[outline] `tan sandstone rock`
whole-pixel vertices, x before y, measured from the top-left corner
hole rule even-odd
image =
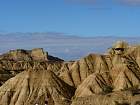
[[[0,64],[0,68],[3,70],[8,70],[16,75],[7,81],[0,87],[0,101],[1,105],[32,105],[36,103],[43,105],[47,101],[49,105],[139,105],[140,97],[140,46],[132,46],[128,45],[125,41],[118,41],[109,49],[109,53],[105,55],[91,54],[76,61],[66,62],[60,59],[48,55],[48,59],[44,58],[43,50],[38,49],[27,55],[31,55],[31,61],[25,61],[26,55],[20,55],[20,61],[16,60],[5,59],[1,59]],[[7,53],[3,58],[12,58]],[[17,69],[17,72],[22,72],[18,74],[14,72],[14,69]],[[17,55],[19,54],[11,55],[18,59]],[[44,59],[44,61],[41,60]]]

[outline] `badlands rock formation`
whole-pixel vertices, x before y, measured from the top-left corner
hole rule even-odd
[[[22,49],[12,50],[0,56],[0,59],[3,60],[7,60],[22,61],[34,61],[32,60],[37,61],[46,61],[51,60],[60,61],[64,61],[62,59],[48,55],[48,52],[44,52],[42,48],[37,48],[30,50],[26,50]]]
[[[19,73],[25,70],[38,68],[38,69],[42,68],[46,69],[50,69],[54,71],[56,73],[58,73],[58,71],[62,64],[63,60],[59,58],[51,56],[52,55],[48,55],[48,52],[44,52],[42,48],[35,48],[37,49],[27,50],[20,49],[14,50],[12,50],[0,56],[0,85],[4,83],[5,81]]]
[[[103,55],[95,54],[91,54],[79,60],[66,62],[58,58],[50,56],[41,49],[35,49],[30,51],[24,50],[19,50],[11,51],[5,54],[1,55],[0,59],[0,80],[1,84],[0,91],[0,105],[36,105],[34,104],[42,105],[46,105],[44,104],[51,105],[84,105],[140,105],[140,46],[129,46],[126,42],[122,41],[117,41],[109,50],[107,54]]]

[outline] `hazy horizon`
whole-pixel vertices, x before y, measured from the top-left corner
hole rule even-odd
[[[137,36],[131,37],[133,36],[129,37],[105,36],[87,37],[72,35],[67,35],[63,33],[59,33],[50,32],[46,33],[10,33],[4,34],[0,33],[0,52],[1,54],[7,52],[9,51],[7,50],[18,49],[25,49],[40,48],[44,48],[44,50],[49,52],[50,55],[56,56],[61,58],[65,60],[75,60],[85,56],[91,53],[100,53],[102,54],[106,52],[108,48],[110,48],[115,41],[119,40],[123,40],[127,41],[131,44],[135,44],[135,43],[139,44],[140,37],[135,37]]]

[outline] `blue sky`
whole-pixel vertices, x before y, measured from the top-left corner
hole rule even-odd
[[[59,32],[68,34],[72,35],[87,36],[140,36],[140,0],[86,0],[0,0],[0,32]]]

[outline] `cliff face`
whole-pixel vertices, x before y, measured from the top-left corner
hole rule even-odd
[[[32,50],[24,55],[20,54],[20,60],[16,53],[15,56],[10,56],[6,54],[2,55],[0,63],[1,72],[1,76],[0,81],[1,81],[0,94],[0,105],[33,105],[37,103],[40,105],[44,105],[46,102],[49,105],[109,105],[137,105],[140,101],[140,46],[130,46],[125,42],[117,42],[109,51],[109,53],[105,55],[91,54],[81,59],[76,61],[66,62],[58,58],[53,57],[46,54],[42,53],[41,54],[42,50],[36,51],[32,53]],[[25,59],[26,57],[32,59]],[[45,58],[47,55],[47,60]]]
[[[64,61],[62,59],[48,55],[48,52],[43,51],[43,49],[41,48],[35,48],[31,50],[18,49],[16,50],[11,50],[8,52],[0,56],[0,60],[6,60],[21,61],[48,61],[52,60],[57,61]]]

